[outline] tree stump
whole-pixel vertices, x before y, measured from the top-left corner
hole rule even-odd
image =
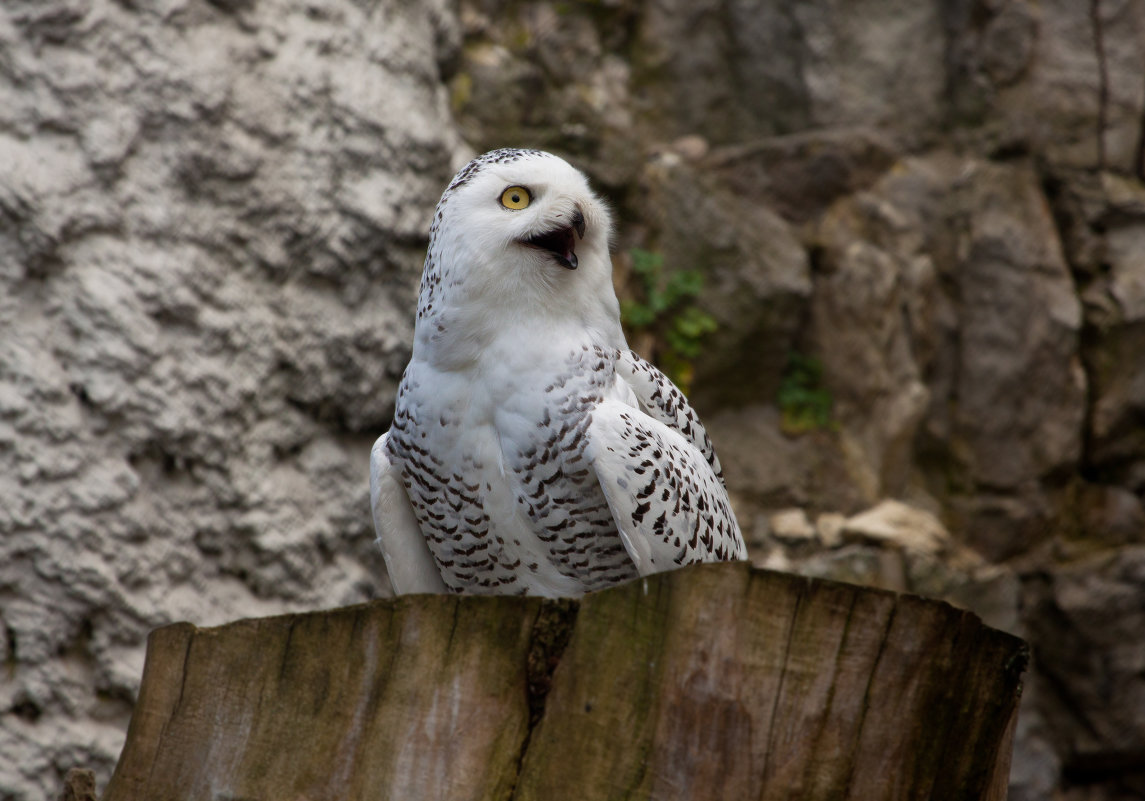
[[[974,614],[931,600],[766,571],[740,563],[695,566],[565,602],[512,597],[409,596],[331,611],[240,621],[210,630],[176,623],[151,634],[142,686],[124,749],[103,801],[399,799],[536,799],[545,801],[611,799],[1004,799],[1026,649],[1023,641],[985,626]]]

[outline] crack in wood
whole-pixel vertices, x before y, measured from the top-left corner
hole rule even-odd
[[[526,660],[526,693],[529,715],[526,729],[516,760],[513,784],[507,796],[510,800],[515,797],[522,767],[534,732],[544,716],[545,701],[552,686],[552,678],[567,647],[573,633],[580,604],[571,598],[544,602],[538,610],[531,627],[528,652]]]
[[[800,585],[795,601],[788,618],[786,635],[780,674],[772,704],[765,748],[765,756],[763,770],[763,783],[766,787],[771,769],[771,755],[777,715],[780,701],[783,695],[784,685],[791,653],[792,640],[794,636],[800,607],[807,591],[806,585]]]
[[[296,624],[300,618],[292,618],[288,625],[278,672],[278,679],[280,683],[283,680],[286,674],[288,667],[291,641],[294,634]]]
[[[877,675],[896,616],[899,610],[899,600],[891,606],[882,635],[879,641],[879,646],[865,685],[859,718],[852,741],[847,761],[850,765],[844,786],[843,797],[849,797],[855,769],[857,765],[855,757],[862,739],[863,728],[866,722],[869,709],[872,686]]]
[[[823,708],[823,712],[813,741],[817,749],[823,741],[825,732],[830,718],[830,712],[834,703],[838,684],[837,680],[840,674],[840,664],[854,617],[859,597],[857,594],[851,596],[847,612],[839,638],[837,647],[831,664],[832,680],[829,686]],[[813,775],[816,766],[814,762],[808,760],[803,777],[803,788],[812,786]]]
[[[181,679],[179,693],[168,720],[175,718],[183,702],[184,697],[189,674],[190,656],[197,632],[193,632],[190,636],[187,637],[181,672]]]
[[[198,632],[194,627],[187,624],[174,624],[178,626],[183,625],[192,630],[186,637],[180,673],[180,681],[179,692],[174,704],[167,713],[160,728],[157,739],[160,743],[165,739],[168,729],[183,702],[189,673],[190,656],[195,637]],[[157,762],[153,760],[148,764],[148,785],[154,779]],[[149,637],[148,648],[149,652],[153,645]]]

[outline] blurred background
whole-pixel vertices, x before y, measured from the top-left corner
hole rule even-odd
[[[548,148],[585,170],[615,211],[615,275],[631,343],[685,386],[713,436],[756,564],[944,598],[1033,643],[1009,796],[1016,801],[1145,799],[1145,0],[609,0],[556,3],[431,0],[6,0],[0,8],[0,660],[0,800],[55,798],[68,767],[91,767],[104,787],[124,740],[150,628],[181,619],[199,624],[359,602],[389,593],[368,510],[368,449],[389,424],[397,381],[409,356],[415,300],[432,208],[452,173],[472,155],[501,145]]]

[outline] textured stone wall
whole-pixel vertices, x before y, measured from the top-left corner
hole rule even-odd
[[[373,545],[365,476],[369,445],[389,421],[395,387],[409,352],[412,307],[430,212],[441,187],[464,154],[451,121],[440,65],[456,55],[460,34],[455,11],[436,3],[365,7],[346,2],[112,2],[108,0],[13,0],[0,8],[0,654],[0,798],[55,798],[62,772],[74,764],[97,768],[103,786],[118,755],[140,673],[147,630],[176,619],[215,623],[246,616],[345,604],[386,592],[385,574]]]
[[[180,618],[203,624],[281,611],[340,605],[388,592],[369,522],[366,482],[369,443],[389,424],[395,384],[408,356],[413,304],[430,211],[451,171],[472,152],[503,145],[545,146],[584,167],[615,208],[618,283],[630,295],[629,247],[662,253],[667,271],[696,268],[706,276],[701,304],[720,324],[696,364],[693,395],[716,440],[757,563],[944,597],[1032,640],[1035,655],[1016,746],[1013,800],[1145,798],[1145,230],[1145,0],[966,0],[767,3],[661,0],[568,3],[233,0],[7,0],[0,8],[0,655],[0,800],[53,797],[67,768],[86,764],[105,782],[124,736],[150,628]],[[795,426],[780,402],[794,354],[817,360],[831,421]]]

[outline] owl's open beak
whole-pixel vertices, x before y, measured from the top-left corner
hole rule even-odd
[[[534,236],[524,241],[525,244],[550,252],[559,264],[569,270],[575,270],[578,266],[578,260],[575,251],[576,238],[574,232],[583,240],[586,228],[583,215],[578,208],[574,214],[570,226],[557,229]]]

